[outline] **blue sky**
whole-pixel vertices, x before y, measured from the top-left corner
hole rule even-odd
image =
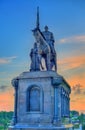
[[[11,85],[11,79],[15,77],[21,73],[21,72],[29,70],[29,66],[30,62],[29,54],[34,42],[35,41],[31,31],[35,27],[36,23],[36,9],[38,5],[40,9],[40,27],[43,32],[44,25],[48,25],[50,31],[52,31],[54,35],[55,39],[55,47],[57,52],[58,62],[58,72],[65,77],[68,82],[69,82],[71,86],[75,86],[77,83],[82,85],[83,86],[82,91],[84,91],[84,87],[85,65],[85,57],[84,59],[85,53],[85,1],[83,0],[31,0],[0,0],[0,88],[0,92],[6,92],[7,90],[12,88]],[[81,98],[82,94],[82,92],[80,96]],[[82,111],[84,111],[83,108]]]

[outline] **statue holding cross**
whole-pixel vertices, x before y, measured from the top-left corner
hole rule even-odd
[[[40,29],[39,24],[39,7],[37,10],[37,18],[36,27],[33,31],[32,29],[33,33],[33,34],[36,40],[36,53],[33,53],[35,49],[35,47],[33,48],[30,54],[32,55],[30,55],[31,59],[31,65],[30,69],[31,71],[35,71],[44,69],[44,67],[42,65],[42,57],[45,61],[45,66],[46,70],[52,70],[54,66],[54,70],[56,71],[57,70],[56,59],[56,52],[54,46],[54,41],[55,43],[54,37],[52,32],[48,31],[48,26],[45,26],[45,31],[42,32]]]

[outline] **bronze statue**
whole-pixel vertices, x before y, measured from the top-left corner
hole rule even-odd
[[[54,37],[52,32],[48,31],[48,26],[45,26],[45,31],[41,32],[39,25],[39,9],[37,9],[37,24],[35,29],[31,31],[33,31],[34,38],[35,36],[36,43],[34,43],[34,47],[31,51],[30,55],[31,59],[31,65],[30,70],[33,71],[42,70],[44,69],[42,65],[42,57],[45,61],[45,66],[47,70],[52,70],[54,66],[55,71],[57,70],[56,59],[56,52],[54,46],[54,41],[55,43]]]

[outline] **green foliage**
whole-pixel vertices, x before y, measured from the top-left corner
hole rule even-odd
[[[4,127],[2,126],[0,126],[0,130],[4,130]]]
[[[82,130],[85,130],[85,124],[82,125]]]
[[[72,111],[70,111],[70,117],[75,116],[79,116],[79,112],[74,110]]]
[[[82,112],[80,116],[79,115],[79,120],[81,124],[84,124],[85,120],[85,116]]]
[[[0,114],[0,130],[7,130],[7,128],[9,125],[11,121],[13,114],[13,112],[12,111],[8,112],[4,111],[1,111]]]
[[[79,124],[76,124],[75,123],[74,128],[78,129],[76,128],[79,128]]]

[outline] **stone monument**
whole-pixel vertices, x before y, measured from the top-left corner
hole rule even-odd
[[[70,87],[63,77],[58,74],[57,73],[56,51],[54,45],[55,40],[54,39],[53,33],[48,30],[48,26],[45,26],[45,31],[42,32],[40,29],[39,20],[39,9],[37,9],[37,21],[36,28],[32,30],[33,34],[35,38],[35,42],[30,52],[31,63],[30,67],[30,71],[28,71],[24,72],[17,77],[12,80],[12,84],[15,90],[15,101],[14,114],[12,122],[10,128],[9,126],[9,130],[55,130],[53,129],[59,130],[63,129],[63,130],[67,129],[62,124],[62,118],[64,117],[68,117],[69,119],[70,105],[70,99],[69,94],[70,96],[71,91]],[[43,66],[43,62],[42,59],[43,59],[45,63]]]

